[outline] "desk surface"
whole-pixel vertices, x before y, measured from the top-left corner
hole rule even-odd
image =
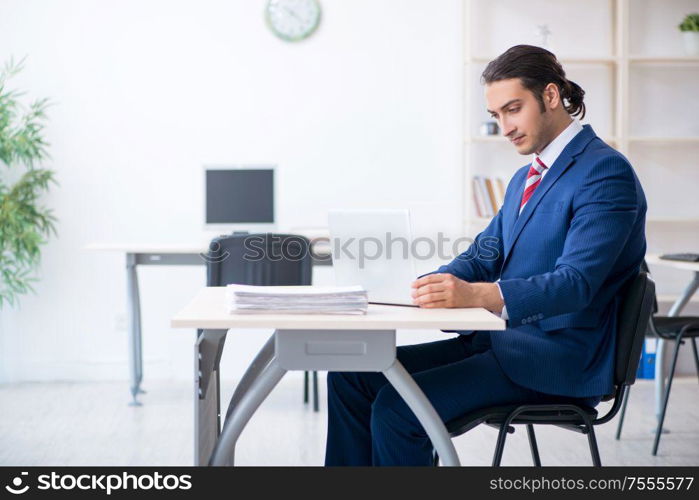
[[[408,307],[376,305],[370,304],[366,315],[278,314],[229,314],[225,307],[225,287],[206,287],[201,290],[190,303],[174,316],[170,323],[173,328],[196,328],[219,329],[244,328],[307,329],[359,329],[363,330],[376,329],[433,329],[456,330],[505,330],[505,322],[497,316],[482,308],[440,309],[424,309]]]
[[[646,254],[646,262],[650,265],[655,265],[675,268],[679,269],[692,271],[699,272],[699,262],[674,261],[670,260],[660,259],[659,254]]]

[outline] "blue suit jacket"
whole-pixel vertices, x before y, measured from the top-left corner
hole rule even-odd
[[[492,348],[503,370],[518,384],[546,393],[580,397],[602,396],[613,392],[613,378],[616,323],[620,287],[638,271],[646,251],[645,228],[646,201],[642,188],[631,166],[625,157],[598,138],[590,126],[586,125],[565,148],[545,176],[519,215],[519,209],[529,165],[518,170],[508,184],[503,206],[484,231],[478,235],[468,250],[438,270],[471,282],[499,282],[509,318],[507,330],[491,332]]]

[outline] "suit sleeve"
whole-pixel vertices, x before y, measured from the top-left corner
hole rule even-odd
[[[573,213],[561,256],[557,259],[553,271],[525,278],[504,279],[499,282],[510,321],[517,325],[525,317],[534,316],[541,319],[582,310],[589,305],[612,270],[630,235],[638,215],[639,205],[636,179],[630,166],[622,157],[614,156],[600,161],[590,172],[576,192],[573,202]]]

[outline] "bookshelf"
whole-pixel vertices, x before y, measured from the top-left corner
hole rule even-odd
[[[570,78],[585,88],[588,113],[582,122],[591,124],[600,137],[628,157],[641,181],[648,201],[647,232],[649,251],[660,253],[679,251],[699,251],[699,101],[696,91],[699,83],[699,58],[685,55],[677,26],[686,13],[699,11],[699,0],[587,0],[583,9],[580,2],[573,0],[558,1],[529,0],[525,10],[519,0],[464,0],[464,120],[463,217],[466,234],[474,237],[491,219],[477,215],[473,201],[472,180],[474,176],[503,177],[508,181],[517,169],[528,163],[529,158],[517,154],[507,140],[500,136],[482,136],[478,134],[480,124],[489,120],[479,76],[488,62],[511,46],[520,43],[537,44],[536,25],[546,24],[552,32],[549,49],[556,54]],[[682,275],[674,274],[666,294],[678,293],[684,284]],[[590,35],[590,26],[594,26],[594,36]]]
[[[649,136],[645,137],[629,137],[629,142],[667,143],[676,144],[686,144],[699,143],[699,136],[675,137],[658,137]]]
[[[681,56],[672,57],[670,56],[661,57],[653,56],[641,56],[635,55],[633,56],[629,56],[628,60],[630,64],[651,64],[660,65],[669,64],[694,65],[699,64],[699,57]]]

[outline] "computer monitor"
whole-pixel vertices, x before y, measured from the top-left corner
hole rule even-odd
[[[272,231],[276,222],[275,213],[275,167],[270,165],[222,166],[206,165],[204,169],[205,185],[205,224],[207,229],[219,231],[236,230],[246,230],[251,232]]]

